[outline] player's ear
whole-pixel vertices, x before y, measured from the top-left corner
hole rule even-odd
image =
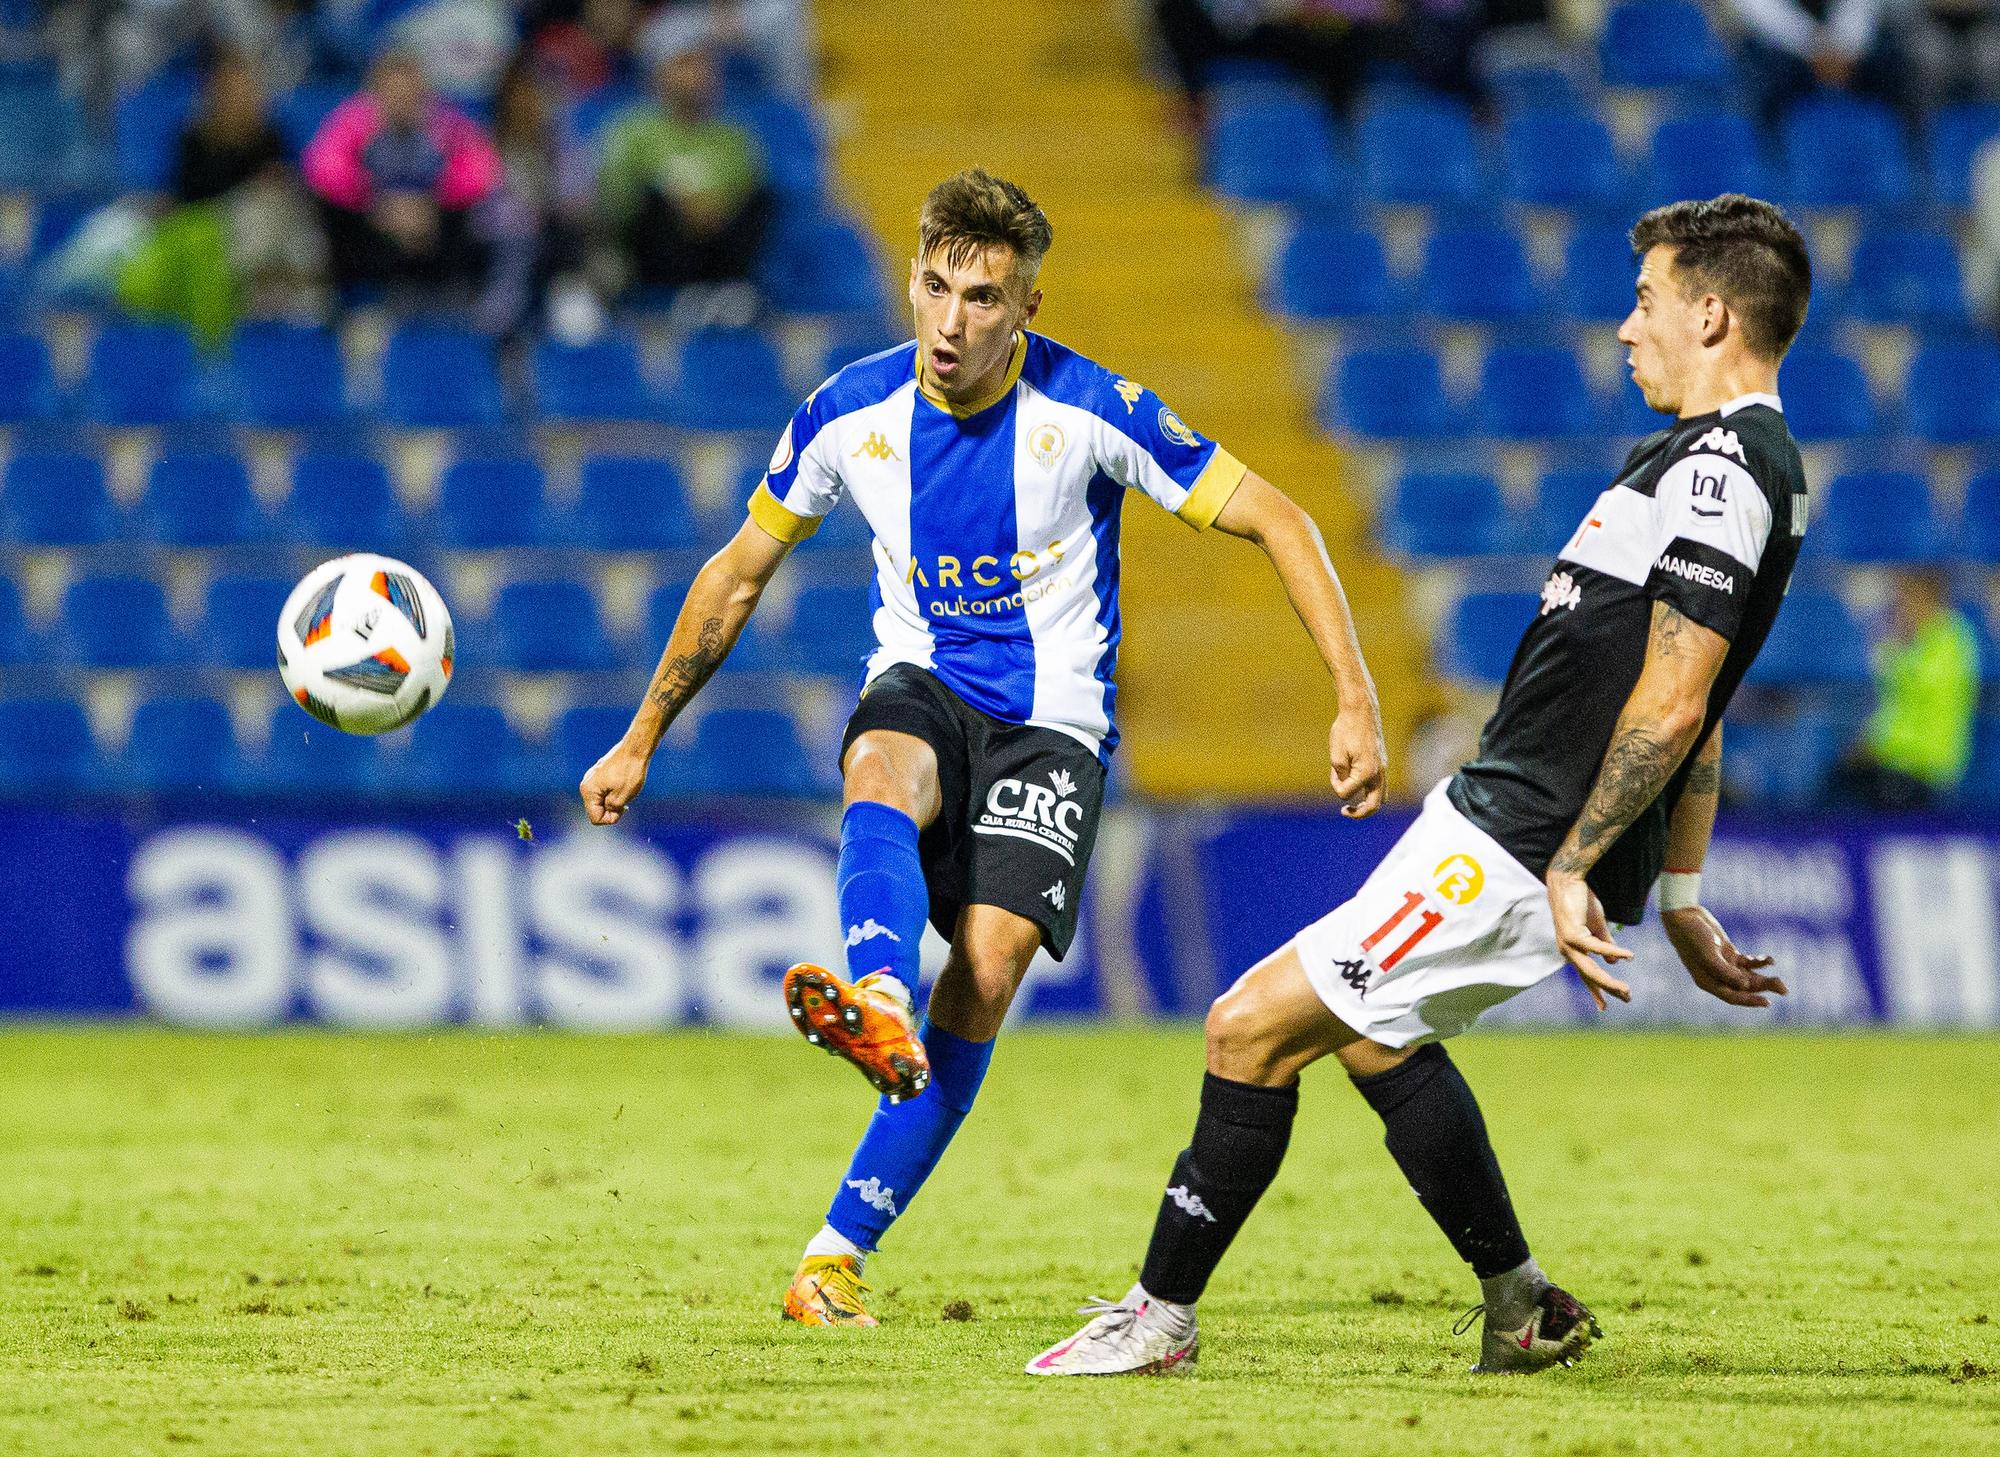
[[[1727,306],[1719,296],[1710,293],[1702,299],[1701,326],[1701,343],[1708,348],[1719,344],[1734,325]]]
[[[1022,321],[1024,325],[1033,321],[1037,314],[1042,301],[1043,293],[1038,287],[1030,291],[1027,299]]]

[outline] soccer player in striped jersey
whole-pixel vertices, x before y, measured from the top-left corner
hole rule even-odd
[[[909,282],[916,340],[844,368],[808,397],[782,435],[737,536],[697,576],[633,724],[580,785],[592,821],[614,823],[638,795],[661,734],[723,660],[787,553],[848,496],[873,532],[875,648],[841,750],[845,801],[837,875],[846,967],[794,966],[784,980],[789,1013],[808,1040],[853,1062],[884,1097],[783,1300],[786,1317],[815,1325],[874,1325],[862,1301],[862,1264],[919,1190],[972,1106],[1003,1018],[1037,950],[1062,958],[1074,932],[1113,745],[1120,513],[1126,491],[1137,490],[1197,530],[1212,526],[1264,550],[1332,676],[1337,713],[1330,732],[1330,780],[1348,816],[1367,816],[1380,805],[1385,760],[1378,706],[1338,580],[1310,516],[1140,385],[1029,329],[1042,300],[1035,278],[1053,237],[1047,217],[1020,187],[973,168],[941,182],[925,200]],[[921,1026],[914,1007],[925,919],[951,944]]]

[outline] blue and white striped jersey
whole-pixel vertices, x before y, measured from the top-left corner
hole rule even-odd
[[[949,405],[921,384],[914,341],[850,365],[822,384],[794,415],[748,508],[758,525],[780,541],[802,540],[845,495],[863,512],[874,537],[873,627],[879,646],[866,663],[867,682],[899,662],[927,668],[969,704],[1000,720],[1060,730],[1105,753],[1115,743],[1113,674],[1120,633],[1118,594],[1120,509],[1125,489],[1138,489],[1198,530],[1211,524],[1246,472],[1239,460],[1189,428],[1151,392],[1038,333],[1022,334],[998,392],[962,408]]]

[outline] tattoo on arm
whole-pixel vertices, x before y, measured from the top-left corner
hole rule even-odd
[[[1571,837],[1555,859],[1552,868],[1567,874],[1585,874],[1608,845],[1658,796],[1685,753],[1647,726],[1636,724],[1620,729],[1608,750],[1596,782]]]
[[[678,713],[714,673],[724,657],[722,618],[708,618],[700,628],[696,648],[668,659],[658,672],[650,697],[669,719]]]
[[[1684,793],[1694,795],[1717,796],[1720,791],[1720,780],[1719,765],[1714,759],[1704,758],[1696,763],[1690,770],[1684,788]]]
[[[1677,655],[1682,645],[1680,639],[1688,620],[1678,609],[1663,601],[1657,602],[1651,629],[1652,634],[1650,648],[1656,657],[1671,657]]]

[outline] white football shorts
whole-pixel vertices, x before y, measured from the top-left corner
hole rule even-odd
[[[1467,1030],[1483,1012],[1562,969],[1566,964],[1557,946],[1544,883],[1451,804],[1442,782],[1427,795],[1422,811],[1352,898],[1299,932],[1291,942],[1317,994],[1341,1021],[1361,1035],[1392,1049],[1447,1038]]]

